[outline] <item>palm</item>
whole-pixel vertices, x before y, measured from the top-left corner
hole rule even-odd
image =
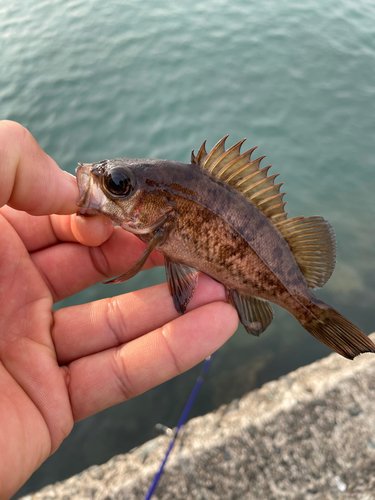
[[[0,444],[10,451],[10,457],[2,471],[5,478],[16,468],[22,477],[31,468],[36,468],[57,448],[70,431],[74,422],[111,405],[132,397],[192,366],[196,361],[197,351],[204,355],[211,338],[200,335],[208,321],[215,333],[219,346],[221,342],[222,305],[210,304],[183,317],[178,317],[166,286],[161,284],[155,294],[155,287],[126,295],[52,312],[53,303],[81,290],[92,284],[122,272],[132,264],[143,249],[143,243],[118,227],[106,243],[96,247],[83,246],[77,243],[70,229],[70,216],[35,217],[4,207],[0,216],[0,284],[0,357],[0,389],[2,396],[0,428],[7,429],[1,439],[7,441]],[[194,309],[210,300],[224,300],[223,287],[203,276],[192,305]],[[156,252],[150,265],[162,262],[162,257]],[[122,263],[120,257],[125,247],[127,251]]]

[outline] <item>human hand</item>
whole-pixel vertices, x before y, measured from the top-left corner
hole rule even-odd
[[[50,157],[43,152],[29,132],[17,123],[2,121],[0,127],[0,252],[0,499],[9,498],[59,445],[71,430],[74,422],[135,396],[190,368],[220,347],[236,329],[238,320],[235,310],[225,302],[224,287],[202,274],[196,292],[186,315],[178,317],[166,284],[87,304],[52,311],[52,304],[95,283],[125,272],[144,250],[145,245],[133,235],[117,227],[104,217],[85,218],[76,216],[78,191],[74,177],[61,171]],[[163,264],[163,257],[154,251],[146,267]]]

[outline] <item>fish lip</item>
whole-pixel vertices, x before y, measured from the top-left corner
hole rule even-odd
[[[92,164],[82,163],[78,163],[76,170],[77,181],[79,192],[79,196],[76,203],[80,208],[77,214],[84,216],[90,216],[101,215],[100,208],[105,200],[104,194],[102,192],[95,177],[92,172]]]
[[[76,170],[76,174],[78,187],[79,191],[79,196],[76,204],[80,207],[84,208],[88,208],[89,202],[89,194],[92,183],[92,178],[90,168],[91,164],[78,163]]]

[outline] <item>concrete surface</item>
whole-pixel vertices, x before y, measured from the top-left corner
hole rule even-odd
[[[216,500],[220,499],[295,500],[370,500],[375,499],[375,356],[369,353],[349,362],[335,353],[324,359],[297,370],[250,393],[215,412],[191,420],[185,427],[171,455],[164,474],[154,495],[153,500]],[[117,456],[102,466],[95,466],[61,483],[49,486],[37,493],[26,496],[23,500],[141,500],[145,495],[169,443],[169,438],[163,436],[146,443],[128,454]]]

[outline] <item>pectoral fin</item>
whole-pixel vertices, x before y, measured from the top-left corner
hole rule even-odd
[[[180,264],[175,263],[166,258],[165,259],[165,266],[167,279],[170,292],[172,296],[175,307],[179,314],[184,314],[187,306],[191,300],[195,291],[198,279],[198,273],[197,269]]]
[[[150,254],[163,239],[164,237],[163,229],[161,227],[155,234],[151,240],[148,246],[134,266],[121,276],[105,282],[105,284],[120,283],[124,282],[135,276],[142,268],[147,260]]]
[[[228,301],[234,306],[238,313],[241,322],[244,326],[247,332],[258,337],[269,325],[273,318],[274,313],[269,301],[249,295],[243,295],[234,290],[228,290]]]

